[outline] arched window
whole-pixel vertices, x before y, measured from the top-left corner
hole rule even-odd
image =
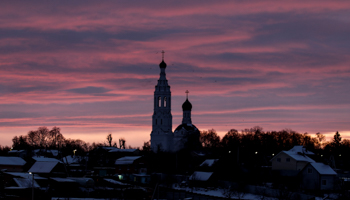
[[[161,120],[161,126],[162,124],[162,118]]]
[[[156,118],[155,123],[157,126],[157,120]]]
[[[158,97],[158,107],[161,107],[161,97]]]
[[[167,105],[167,101],[166,103],[167,100],[165,96],[164,98],[164,107],[168,106]]]

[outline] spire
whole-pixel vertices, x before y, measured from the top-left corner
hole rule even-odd
[[[186,93],[186,99],[188,99],[188,95],[189,91],[187,89],[185,93]]]
[[[164,53],[165,53],[163,49],[161,53],[162,53],[162,61],[159,65],[162,70],[164,68],[165,69],[167,65],[166,64],[164,61]]]

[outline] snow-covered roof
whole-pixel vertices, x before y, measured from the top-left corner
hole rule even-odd
[[[63,163],[59,160],[54,158],[50,158],[41,156],[34,156],[32,157],[35,161],[46,162],[58,162]]]
[[[119,149],[116,147],[102,146],[101,146],[100,147],[100,148],[110,151],[110,150]]]
[[[94,180],[92,178],[80,177],[69,177],[69,179],[73,180],[79,184],[85,187],[93,187],[94,185]]]
[[[294,146],[293,148],[288,151],[288,152],[292,152],[304,154],[309,155],[314,155],[314,153],[310,151],[306,150],[306,148],[302,146]]]
[[[59,152],[58,150],[53,150],[47,149],[49,150],[43,149],[36,149],[35,148],[34,153],[43,152],[51,153],[53,156],[58,156]]]
[[[26,178],[30,178],[30,179],[32,178],[32,174],[30,174],[27,172],[4,172],[7,174],[17,177]],[[37,174],[34,174],[34,179],[46,179],[48,178],[41,177]]]
[[[105,178],[104,180],[113,184],[120,185],[125,185],[126,186],[130,184],[123,183],[119,181],[117,181],[113,179],[109,179]]]
[[[126,152],[131,153],[136,151],[139,149],[113,149],[108,152],[124,152],[122,153]]]
[[[25,150],[12,150],[8,151],[8,153],[18,153],[25,152]]]
[[[68,162],[68,164],[78,163],[83,159],[88,160],[88,157],[76,156],[67,156],[63,158],[63,162],[66,162],[64,163]]]
[[[76,183],[77,182],[73,180],[68,178],[60,178],[57,177],[53,178],[49,178],[58,182],[72,182]]]
[[[17,157],[10,157],[0,156],[0,165],[11,165],[22,166],[27,162],[22,159],[23,158]]]
[[[328,165],[326,165],[322,163],[310,163],[311,167],[312,165],[318,173],[322,175],[336,175],[337,173]]]
[[[314,160],[305,155],[298,154],[297,152],[293,152],[292,150],[292,152],[288,151],[281,151],[284,153],[288,155],[294,159],[294,160],[299,161],[303,161],[312,163],[315,162]]]
[[[190,180],[197,181],[206,181],[212,176],[213,172],[204,172],[196,171],[190,176]]]
[[[33,179],[27,178],[13,178],[13,179],[19,187],[26,188],[30,188],[32,187],[32,183],[34,182],[34,186],[35,188],[39,188],[40,186],[36,183],[38,182],[31,180]]]
[[[28,172],[37,173],[50,173],[53,169],[59,162],[46,162],[39,161],[35,162],[33,166],[28,170]]]
[[[118,165],[124,165],[133,164],[134,161],[142,157],[140,156],[126,156],[121,158],[120,158],[115,161],[115,164]]]
[[[207,159],[199,166],[203,167],[201,166],[206,166],[211,167],[214,163],[218,161],[220,159]]]
[[[279,154],[284,153],[291,157],[292,158],[297,161],[302,161],[307,162],[314,163],[315,161],[306,155],[314,155],[314,153],[306,150],[303,146],[294,146],[293,148],[288,151],[282,151],[276,155],[276,156],[271,159],[271,161],[278,157]]]

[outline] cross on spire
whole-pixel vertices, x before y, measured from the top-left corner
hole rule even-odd
[[[189,91],[187,89],[185,93],[186,93],[186,99],[188,99],[188,95]]]
[[[164,62],[164,55],[165,51],[163,49],[161,53],[162,53],[162,59]]]

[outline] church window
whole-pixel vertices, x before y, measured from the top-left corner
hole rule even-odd
[[[158,107],[161,107],[161,97],[158,97]]]
[[[161,120],[161,126],[162,124],[162,118]]]
[[[156,118],[155,123],[157,126],[157,120]]]
[[[164,107],[168,106],[167,105],[166,99],[167,100],[165,96],[164,98]]]

